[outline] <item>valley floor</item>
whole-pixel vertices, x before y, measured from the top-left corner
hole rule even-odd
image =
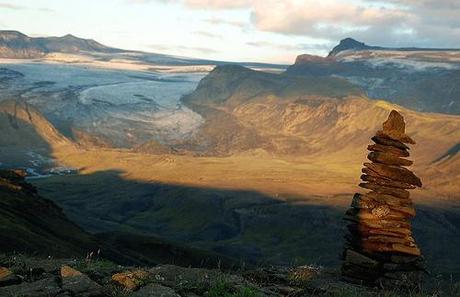
[[[314,263],[338,268],[343,242],[343,216],[350,203],[354,192],[361,191],[358,187],[361,163],[322,159],[317,157],[292,159],[273,156],[262,150],[257,150],[227,157],[201,157],[186,155],[158,155],[135,153],[125,150],[106,149],[84,150],[73,147],[62,147],[53,152],[53,157],[62,164],[80,170],[78,175],[52,177],[32,180],[42,196],[52,199],[63,208],[68,217],[90,232],[125,231],[168,239],[255,263],[276,263],[280,265]],[[458,197],[446,196],[430,191],[430,180],[425,180],[428,186],[412,193],[418,213],[413,226],[415,237],[426,257],[430,271],[460,277],[460,262],[456,251],[460,241],[458,234],[458,223],[460,219]],[[421,170],[422,181],[425,172]]]

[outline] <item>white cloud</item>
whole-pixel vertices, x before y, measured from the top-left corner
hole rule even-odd
[[[214,10],[239,9],[246,9],[251,11],[251,20],[257,30],[288,35],[296,35],[331,41],[350,36],[371,43],[389,46],[415,46],[460,47],[460,0],[382,0],[378,1],[368,0],[324,0],[320,1],[312,0],[130,0],[143,2],[152,1],[180,4],[190,9]]]

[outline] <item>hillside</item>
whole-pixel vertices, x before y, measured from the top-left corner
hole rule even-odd
[[[438,112],[450,114],[460,114],[460,91],[458,87],[460,80],[460,50],[456,49],[414,48],[387,48],[375,46],[369,46],[353,39],[348,38],[341,41],[330,53],[326,58],[303,55],[297,57],[296,62],[287,69],[286,74],[296,76],[331,76],[344,78],[365,90],[368,97],[376,99],[383,99],[414,110],[426,112]]]
[[[89,251],[97,251],[99,247],[97,240],[68,220],[61,210],[54,203],[39,196],[36,189],[31,185],[24,181],[24,172],[19,172],[0,170],[0,194],[1,198],[0,203],[0,237],[1,243],[0,253],[22,252],[46,256],[51,255],[63,257],[76,256],[83,256]]]
[[[195,91],[191,94],[181,100],[207,119],[198,136],[203,139],[202,143],[214,143],[214,147],[225,147],[229,150],[242,151],[248,148],[263,148],[278,155],[295,156],[316,154],[319,158],[325,155],[330,157],[360,156],[359,150],[366,145],[368,137],[383,121],[388,111],[394,108],[402,110],[411,123],[410,132],[416,133],[420,145],[415,153],[419,164],[428,166],[457,144],[460,134],[460,119],[454,116],[420,113],[384,102],[367,99],[360,90],[342,79],[330,77],[295,77],[257,72],[237,66],[219,66],[202,80]],[[230,141],[229,145],[218,145],[222,141]],[[260,140],[251,144],[254,139]],[[342,144],[337,148],[337,142]],[[356,162],[361,157],[355,157]],[[254,136],[246,137],[249,133]]]
[[[7,100],[0,102],[0,140],[0,154],[2,157],[0,165],[11,168],[18,167],[28,167],[35,169],[49,168],[53,166],[53,150],[60,148],[74,149],[75,145],[58,131],[36,108],[29,104],[14,100]]]

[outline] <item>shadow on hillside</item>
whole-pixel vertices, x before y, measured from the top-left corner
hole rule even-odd
[[[256,191],[228,190],[151,182],[142,182],[125,178],[120,171],[104,171],[88,175],[58,176],[33,181],[38,187],[41,195],[54,201],[63,208],[68,217],[86,230],[95,233],[105,233],[99,237],[114,242],[113,231],[161,238],[211,251],[253,263],[288,264],[317,264],[329,266],[338,266],[343,244],[343,231],[345,224],[341,221],[346,208],[322,205],[308,201],[284,202]],[[415,237],[432,270],[460,275],[460,256],[457,251],[460,246],[460,211],[458,203],[453,202],[451,208],[428,206],[417,206],[418,213],[413,224]],[[4,111],[1,102],[0,112],[0,162],[9,162],[10,167],[30,164],[28,151],[40,149],[40,156],[51,159],[52,152],[50,147],[37,133],[34,126],[15,117],[16,109]],[[147,251],[150,239],[139,237],[133,239],[138,245],[146,244],[142,250]],[[340,198],[348,202],[352,196]]]
[[[281,264],[310,264],[337,265],[342,246],[342,210],[326,206],[303,203],[286,203],[261,193],[253,191],[229,190],[158,183],[148,183],[125,179],[120,171],[104,171],[88,175],[80,175],[48,178],[34,181],[42,195],[53,200],[64,209],[69,218],[87,230],[94,233],[117,231],[122,231],[168,239],[208,250],[253,263],[267,262]]]
[[[70,218],[85,229],[94,233],[114,231],[121,231],[161,238],[214,252],[255,264],[313,264],[337,267],[340,263],[340,256],[343,246],[343,232],[345,223],[341,220],[346,209],[342,207],[332,207],[306,201],[284,202],[256,191],[229,190],[130,180],[123,177],[121,171],[103,171],[92,174],[50,178],[35,181],[42,195],[53,200],[62,207]],[[460,242],[460,211],[454,208],[448,209],[423,206],[419,206],[417,216],[413,224],[415,237],[427,259],[428,265],[432,271],[460,276],[460,257],[457,252]],[[339,199],[349,199],[345,196]]]

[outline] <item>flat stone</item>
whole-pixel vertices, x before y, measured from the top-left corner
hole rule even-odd
[[[136,271],[131,271],[114,274],[112,277],[112,281],[113,281],[124,287],[129,290],[134,290],[138,289],[143,280],[147,279],[150,275],[150,273],[146,271],[140,270],[134,270]]]
[[[413,173],[409,170],[403,167],[393,166],[376,163],[364,163],[364,166],[377,173],[378,175],[389,178],[393,180],[402,182],[406,183],[420,187],[422,186],[421,180]]]
[[[101,286],[92,280],[87,276],[83,274],[80,275],[70,276],[62,278],[62,288],[64,291],[71,292],[73,296],[86,297],[100,297],[105,296],[102,286]]]
[[[382,194],[380,196],[376,193],[372,192],[364,195],[360,194],[355,194],[351,206],[355,208],[364,209],[369,209],[371,210],[382,205],[388,206],[393,213],[395,212],[403,214],[406,217],[415,217],[416,212],[411,203],[401,202],[408,199],[401,199],[391,196]]]
[[[61,278],[71,277],[78,276],[82,275],[82,273],[78,271],[67,265],[65,265],[61,267],[60,272]]]
[[[391,255],[390,260],[392,263],[401,264],[407,264],[418,263],[417,266],[421,266],[421,264],[423,261],[423,257],[408,255],[398,255],[394,254],[396,255]]]
[[[392,248],[393,246],[394,251],[406,254],[417,256],[421,256],[421,252],[419,248],[416,246],[409,246],[411,247],[401,244],[393,244]]]
[[[387,153],[398,157],[409,157],[409,155],[410,155],[408,151],[404,149],[400,149],[396,147],[392,146],[388,146],[379,144],[371,144],[373,145],[368,145],[367,149],[370,151]]]
[[[401,230],[400,233],[404,232],[400,229],[405,229],[410,230],[411,226],[409,222],[404,222],[397,220],[390,220],[382,219],[378,218],[380,219],[368,220],[358,220],[358,222],[369,227],[370,228],[390,230],[389,229],[397,230]],[[394,232],[396,231],[391,231]]]
[[[372,235],[365,238],[363,238],[363,240],[373,242],[377,242],[393,244],[411,245],[415,245],[415,240],[410,236],[402,237],[404,238],[398,237],[379,235]]]
[[[374,191],[378,193],[385,194],[402,198],[409,198],[410,193],[407,191],[403,189],[387,187],[380,185],[379,185],[372,183],[360,183],[359,185],[360,187]]]
[[[384,203],[398,208],[398,209],[402,207],[408,207],[413,208],[413,204],[411,200],[407,198],[402,198],[390,195],[374,192],[370,192],[365,194],[361,194],[360,197],[362,199],[372,199],[380,203]]]
[[[403,143],[416,144],[416,143],[412,138],[405,134],[393,133],[387,132],[380,130],[381,131],[377,131],[376,136],[384,138],[387,138],[392,140],[401,142]]]
[[[365,174],[366,175],[361,175],[361,180],[367,182],[387,187],[392,187],[402,189],[414,189],[417,188],[413,185],[406,183],[392,180],[387,178],[383,178],[376,176]],[[370,172],[372,171],[368,171],[366,172]]]
[[[411,234],[410,230],[404,229],[399,230],[399,229],[393,230],[395,229],[387,229],[371,228],[366,226],[360,225],[348,225],[347,227],[350,232],[353,233],[357,233],[358,236],[368,237],[369,236],[382,235],[387,236],[398,237],[403,238]]]
[[[357,265],[362,267],[373,268],[377,267],[380,263],[364,255],[350,249],[347,249],[345,253],[345,261],[352,264]]]
[[[368,154],[367,158],[372,161],[375,162],[389,165],[404,166],[409,166],[413,164],[413,161],[401,158],[388,153],[378,152],[372,152]]]
[[[404,150],[409,150],[410,148],[406,145],[399,141],[393,140],[388,138],[377,136],[370,138],[377,144],[388,146],[390,146]]]
[[[17,276],[11,271],[8,268],[4,267],[0,267],[0,287],[8,286],[21,283],[21,279]]]

